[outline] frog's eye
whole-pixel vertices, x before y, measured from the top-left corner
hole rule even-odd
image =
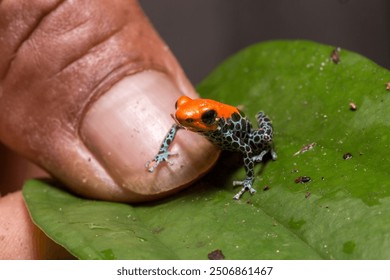
[[[206,111],[201,115],[201,119],[204,124],[209,125],[213,124],[214,123],[217,116],[217,112],[215,110],[211,109]]]

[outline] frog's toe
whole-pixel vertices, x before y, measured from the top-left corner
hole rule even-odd
[[[241,190],[235,195],[234,195],[233,199],[235,200],[239,200],[242,195],[247,191],[248,191],[252,194],[256,193],[256,191],[252,186],[252,184],[250,180],[245,180],[243,181],[233,181],[233,186],[237,186],[239,185],[243,186]]]
[[[258,162],[262,162],[263,158],[262,154],[261,156],[255,156],[252,158],[253,162],[258,163]]]
[[[277,159],[277,155],[275,151],[273,150],[271,150],[271,152],[272,160],[276,160]]]
[[[257,193],[256,192],[256,191],[253,187],[249,187],[248,189],[251,194]]]
[[[242,189],[235,195],[234,195],[233,199],[235,200],[239,200],[243,194],[247,191],[248,191],[252,194],[256,193],[256,190],[251,187],[250,188],[246,187],[242,187]]]
[[[234,195],[233,199],[235,200],[239,200],[243,193],[242,189],[240,192],[239,192],[235,195]]]
[[[147,161],[145,165],[145,166],[150,173],[152,173],[158,165],[158,163],[154,160],[150,161]]]
[[[149,172],[153,172],[161,162],[166,162],[170,165],[172,166],[174,164],[170,159],[169,161],[169,156],[177,156],[178,154],[179,153],[164,152],[159,154],[151,161],[147,161],[145,165]]]

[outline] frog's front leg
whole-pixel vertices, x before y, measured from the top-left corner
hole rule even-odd
[[[173,163],[167,158],[172,155],[177,155],[177,154],[169,152],[168,149],[170,145],[173,141],[178,130],[182,128],[182,127],[174,123],[165,137],[157,154],[152,161],[148,161],[145,166],[147,167],[149,172],[153,172],[158,165],[162,162],[164,161],[168,162],[168,164],[172,165]]]

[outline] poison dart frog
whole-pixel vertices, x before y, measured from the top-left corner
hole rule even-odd
[[[153,160],[146,163],[149,172],[153,172],[160,163],[165,161],[172,165],[172,163],[168,158],[172,153],[168,151],[170,145],[173,141],[178,130],[185,129],[203,135],[222,150],[237,151],[242,153],[246,174],[246,178],[242,181],[234,181],[232,186],[242,186],[242,188],[233,198],[237,201],[247,190],[252,194],[256,192],[253,187],[254,175],[254,164],[263,160],[264,155],[270,153],[273,160],[276,160],[277,156],[273,148],[272,138],[273,136],[273,128],[270,119],[262,112],[257,113],[256,118],[259,128],[257,129],[252,128],[251,122],[246,118],[244,114],[235,107],[212,100],[208,99],[192,99],[186,96],[180,96],[175,105],[176,111],[173,117],[176,123],[172,125],[168,133],[163,141],[159,151]]]

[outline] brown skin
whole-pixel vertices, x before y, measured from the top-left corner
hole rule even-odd
[[[1,164],[0,190],[2,194],[18,189],[23,179],[46,174],[23,159],[29,159],[63,182],[71,191],[86,197],[113,201],[140,202],[165,196],[182,188],[210,168],[219,154],[206,140],[190,133],[178,135],[177,143],[172,149],[180,154],[172,167],[164,165],[161,172],[148,174],[144,165],[157,151],[161,141],[172,122],[169,116],[173,109],[174,101],[183,94],[195,97],[196,93],[173,56],[147,20],[136,1],[132,0],[82,1],[45,1],[16,0],[0,2],[0,140],[6,147],[0,146]],[[0,259],[32,259],[63,258],[70,257],[62,248],[50,241],[31,221],[19,190],[0,199]]]

